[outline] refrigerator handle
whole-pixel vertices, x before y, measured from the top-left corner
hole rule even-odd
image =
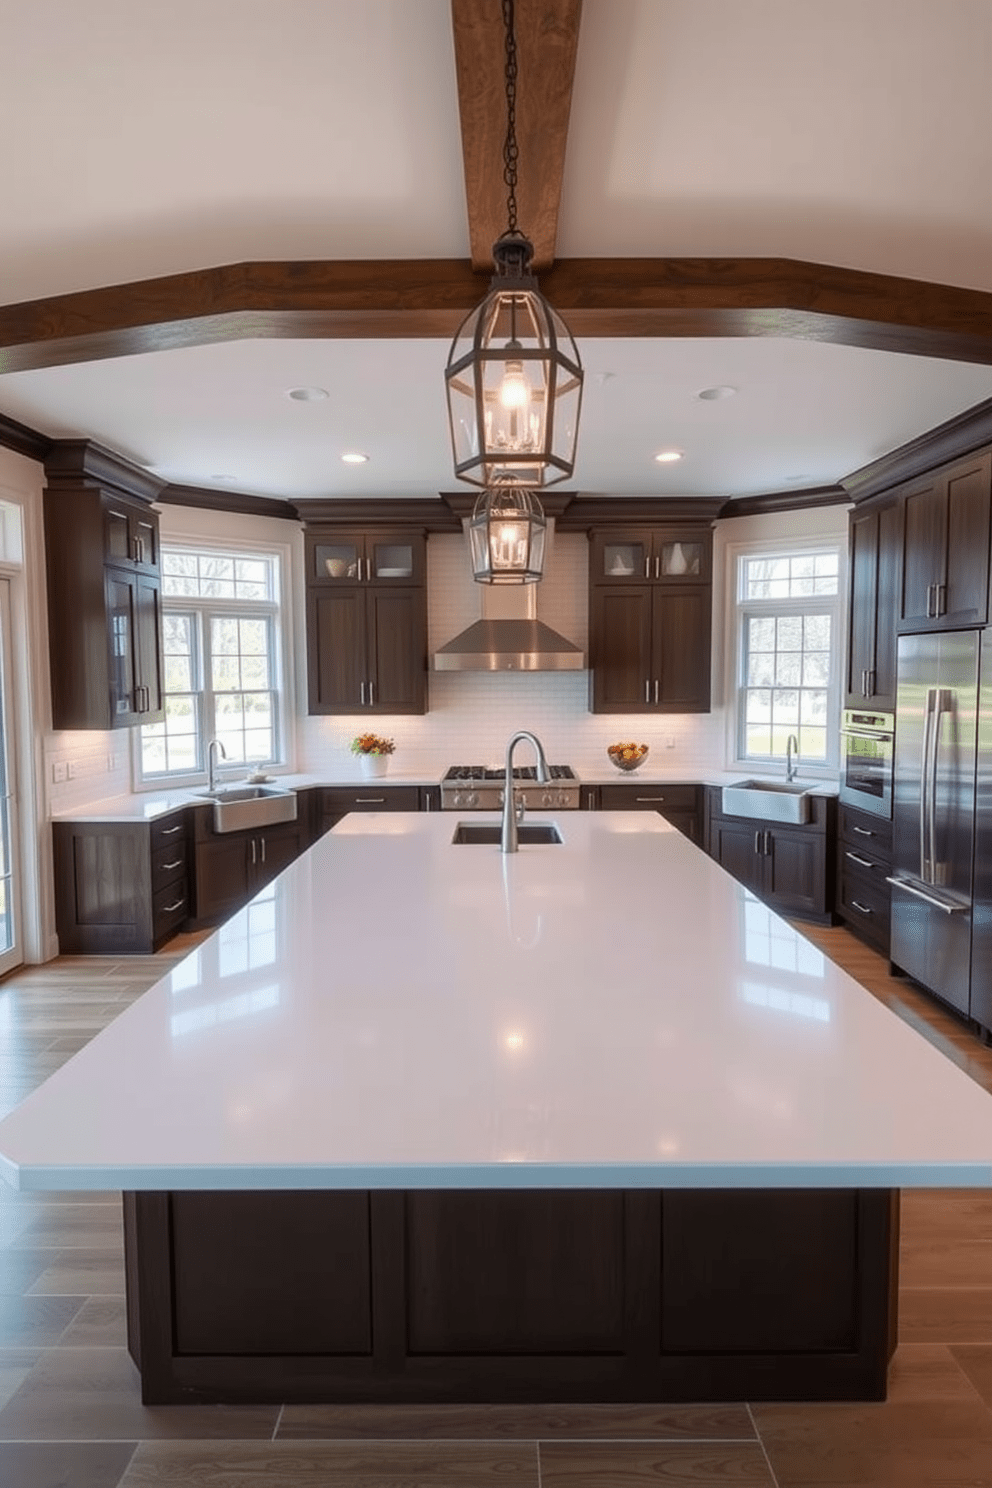
[[[944,714],[950,712],[953,706],[953,695],[950,688],[933,689],[934,696],[930,771],[930,776],[928,788],[929,837],[930,841],[930,883],[936,885],[943,877],[938,870],[936,831],[936,801],[940,745],[941,721]]]
[[[931,882],[928,869],[931,859],[928,850],[928,831],[933,818],[928,797],[931,783],[930,768],[930,748],[932,720],[936,689],[930,687],[926,694],[920,777],[921,786],[920,795],[920,829],[919,833],[920,847],[920,881],[924,883]]]

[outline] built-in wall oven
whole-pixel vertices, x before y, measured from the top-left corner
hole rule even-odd
[[[892,801],[895,719],[894,714],[855,709],[844,711],[841,728],[841,755],[840,800],[848,805],[885,818],[892,817]]]

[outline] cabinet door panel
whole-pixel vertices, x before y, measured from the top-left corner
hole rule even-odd
[[[947,540],[946,593],[942,607],[941,623],[947,626],[985,624],[988,616],[990,513],[990,461],[987,455],[970,467],[951,474],[947,480]]]
[[[105,594],[108,625],[109,667],[109,702],[112,727],[128,724],[134,720],[137,659],[135,652],[136,621],[135,616],[135,581],[131,575],[109,568],[105,577]]]
[[[367,595],[370,668],[370,681],[375,690],[372,696],[372,711],[387,713],[422,713],[426,711],[426,693],[427,665],[423,591],[417,588],[406,589],[373,587]]]
[[[658,706],[667,711],[710,711],[710,651],[711,589],[707,586],[655,591],[653,612],[655,675],[659,683]]]
[[[946,503],[939,482],[933,481],[910,492],[904,501],[904,551],[901,617],[904,626],[927,626],[931,585],[944,582],[943,564],[946,547]]]
[[[196,849],[196,917],[202,920],[214,920],[233,912],[244,904],[249,894],[247,838],[238,832],[198,843]]]
[[[716,821],[712,824],[711,839],[711,855],[736,879],[746,887],[759,894],[764,891],[765,861],[758,844],[761,834],[760,827]]]
[[[903,514],[900,502],[895,502],[878,512],[878,550],[874,661],[874,674],[871,680],[871,695],[877,707],[894,710],[896,690],[896,638],[901,567]]]
[[[250,887],[255,891],[269,882],[299,857],[306,845],[302,824],[296,830],[276,829],[252,833],[256,846],[256,857]]]
[[[146,690],[137,702],[143,724],[158,721],[163,717],[163,694],[161,636],[162,632],[160,583],[158,579],[139,574],[135,580],[134,597],[136,628],[136,670],[138,686]]]
[[[591,624],[590,631],[592,710],[596,712],[646,712],[651,705],[652,589],[643,585],[620,589],[593,588],[591,598]]]
[[[358,587],[312,591],[308,598],[308,643],[309,713],[358,712],[362,704],[361,685],[367,681],[365,609],[365,594]]]
[[[771,850],[767,858],[767,896],[775,908],[799,912],[820,913],[823,909],[824,885],[824,847],[822,839],[818,834],[789,833],[771,830],[768,834]]]
[[[874,511],[859,517],[853,516],[850,523],[850,582],[848,670],[845,689],[849,705],[860,705],[867,695],[869,673],[875,668],[875,648],[878,587],[879,513]]]

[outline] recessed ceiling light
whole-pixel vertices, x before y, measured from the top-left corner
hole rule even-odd
[[[676,450],[663,450],[655,455],[654,458],[658,463],[673,463],[683,459],[683,452]]]
[[[329,395],[327,390],[317,387],[308,387],[304,386],[289,389],[286,394],[291,400],[307,402],[327,399]]]
[[[368,462],[369,458],[367,454],[356,452],[347,452],[341,455],[342,461],[349,464],[358,465]]]
[[[731,385],[717,385],[702,389],[695,395],[698,399],[706,401],[714,401],[732,397],[737,393],[738,389]]]

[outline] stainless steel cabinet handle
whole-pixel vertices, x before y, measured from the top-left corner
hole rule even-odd
[[[161,871],[167,871],[179,867],[182,862],[181,858],[161,865]]]
[[[844,854],[848,859],[861,866],[871,869],[875,866],[872,862],[849,850]]]
[[[163,907],[161,913],[171,913],[183,906],[185,899],[182,897],[172,904]]]
[[[385,798],[379,797],[375,798],[355,797],[355,804],[385,804]]]
[[[661,563],[660,556],[656,556],[654,562],[655,571],[654,575],[655,579],[660,579],[660,565]]]
[[[932,618],[933,593],[935,586],[930,583],[927,587],[926,616],[928,618]]]
[[[645,704],[650,705],[650,679],[645,679]]]
[[[369,706],[374,706],[374,683],[370,680],[368,684],[369,696]]]
[[[855,900],[851,901],[852,908],[865,915],[870,915],[874,912],[868,907]]]
[[[867,837],[872,837],[876,835],[873,831],[856,825],[852,825],[852,831],[859,835],[863,835]]]
[[[755,831],[754,852],[757,854],[761,854],[762,850],[761,845],[761,839],[763,834],[758,830]]]
[[[645,557],[645,579],[650,579],[650,568],[651,560],[649,555]]]
[[[256,839],[251,839],[251,844],[252,864],[255,865],[257,861],[257,848]]]
[[[655,679],[654,684],[654,703],[657,707],[659,703],[659,694],[660,686],[659,679]]]
[[[762,833],[763,839],[763,855],[767,856],[771,855],[771,834],[768,830]]]
[[[936,594],[935,615],[940,616],[946,614],[946,598],[947,588],[946,584],[936,584]]]
[[[641,796],[635,797],[635,803],[640,804],[664,802],[665,798],[664,795],[663,795],[645,797]]]
[[[163,830],[161,835],[172,835],[177,833],[183,831],[183,825],[182,824],[169,828]]]
[[[874,696],[877,688],[877,673],[876,669],[872,668],[868,670],[868,697]]]
[[[587,795],[587,809],[591,810],[595,809],[595,791],[589,791]]]
[[[266,860],[266,841],[264,837],[259,839],[260,845],[261,862],[264,864]]]
[[[364,681],[360,683],[360,703],[363,707],[365,704],[365,685]]]

